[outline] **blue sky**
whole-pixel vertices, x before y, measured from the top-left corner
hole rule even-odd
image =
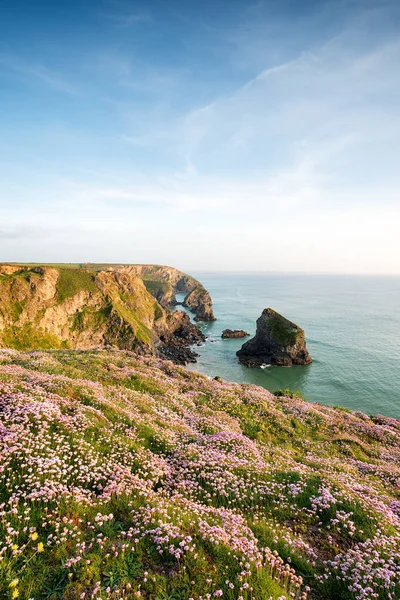
[[[0,261],[65,261],[150,262],[169,264],[188,270],[265,270],[367,273],[400,273],[400,66],[400,3],[396,0],[274,1],[215,0],[79,1],[59,2],[0,0]]]

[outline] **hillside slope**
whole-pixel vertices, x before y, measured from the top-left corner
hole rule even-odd
[[[217,598],[232,600],[324,599],[329,600],[394,600],[400,598],[400,421],[380,416],[374,417],[309,403],[299,398],[277,397],[256,386],[216,381],[155,358],[134,356],[124,351],[81,352],[65,351],[22,353],[11,350],[0,350],[0,598],[34,599],[143,598],[150,600],[203,600]]]
[[[215,320],[212,308],[212,302],[210,294],[199,281],[187,274],[173,267],[157,265],[129,265],[119,267],[114,265],[110,269],[124,272],[131,273],[141,278],[148,290],[164,308],[168,308],[177,304],[176,293],[186,294],[182,304],[191,310],[195,315],[195,321],[211,321]]]
[[[189,344],[203,339],[202,334],[185,313],[165,311],[146,288],[142,280],[128,269],[97,271],[67,268],[2,265],[0,269],[0,347],[11,347],[19,349],[55,349],[60,348],[85,349],[112,346],[147,354],[158,352],[165,355],[179,358],[182,363],[193,358],[193,353],[187,349]]]
[[[208,292],[200,282],[191,276],[173,267],[162,265],[136,264],[98,264],[94,263],[72,264],[47,264],[28,263],[20,265],[14,265],[0,264],[0,269],[13,269],[45,267],[66,270],[81,270],[95,274],[103,271],[110,272],[121,272],[141,279],[149,292],[165,309],[177,305],[176,294],[181,293],[186,295],[183,303],[191,309],[196,315],[196,321],[206,321],[215,320],[212,308],[212,301]]]

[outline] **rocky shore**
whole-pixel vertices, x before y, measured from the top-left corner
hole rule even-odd
[[[184,365],[190,363],[195,363],[198,355],[192,347],[201,344],[206,340],[205,336],[197,325],[191,322],[189,315],[185,312],[181,311],[176,311],[169,314],[168,323],[168,328],[162,327],[158,333],[159,339],[157,346],[158,355],[162,358],[168,359],[178,364]]]

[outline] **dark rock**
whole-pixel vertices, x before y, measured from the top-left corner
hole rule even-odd
[[[169,312],[167,316],[167,324],[168,332],[175,337],[182,339],[191,344],[199,344],[204,342],[206,338],[199,326],[192,322],[189,315],[185,312],[181,310],[178,310],[173,312]]]
[[[171,338],[166,342],[161,342],[158,348],[158,355],[164,359],[170,360],[177,364],[185,365],[189,363],[196,363],[197,353],[181,339],[177,338]]]
[[[212,308],[212,301],[209,292],[205,288],[199,285],[197,287],[188,293],[184,300],[183,305],[196,314],[195,321],[216,321]]]
[[[226,339],[230,339],[243,338],[249,336],[249,333],[243,330],[237,330],[225,329],[222,333],[221,338]]]
[[[183,365],[196,362],[197,353],[190,346],[202,344],[206,340],[204,335],[196,324],[192,323],[188,314],[180,310],[168,313],[166,325],[162,325],[162,328],[157,331],[159,342],[157,346],[157,352],[160,357],[171,360],[176,363]]]
[[[307,350],[304,331],[298,326],[287,319],[272,309],[265,309],[257,321],[257,328],[255,337],[245,343],[237,353],[240,362],[250,367],[258,367],[264,364],[278,365],[282,366],[303,365],[310,363],[312,360]]]

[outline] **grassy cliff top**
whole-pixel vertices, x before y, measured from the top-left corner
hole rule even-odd
[[[393,599],[400,598],[400,488],[400,421],[380,416],[375,417],[309,403],[298,397],[274,396],[260,387],[216,381],[154,358],[140,358],[118,351],[86,352],[61,351],[24,353],[0,349],[0,597],[21,599],[136,598],[171,600],[224,598],[231,600],[326,599],[330,600]]]
[[[142,279],[150,293],[158,299],[166,296],[166,302],[173,299],[175,292],[181,292],[188,293],[197,287],[200,290],[205,289],[200,282],[191,276],[173,267],[164,265],[140,264],[86,263],[0,263],[0,274],[3,267],[20,268],[21,272],[31,269],[44,268],[56,268],[63,276],[64,280],[69,280],[70,282],[78,284],[79,280],[84,281],[84,274],[90,273],[95,274],[104,271],[126,271],[133,275]]]
[[[95,272],[112,269],[129,268],[129,267],[136,268],[142,272],[144,277],[150,280],[158,280],[162,276],[168,278],[172,273],[176,274],[180,277],[186,277],[196,282],[198,280],[174,267],[164,265],[128,263],[31,263],[7,262],[5,263],[0,263],[0,267],[9,265],[29,268],[42,267],[51,267],[59,269],[80,269]]]

